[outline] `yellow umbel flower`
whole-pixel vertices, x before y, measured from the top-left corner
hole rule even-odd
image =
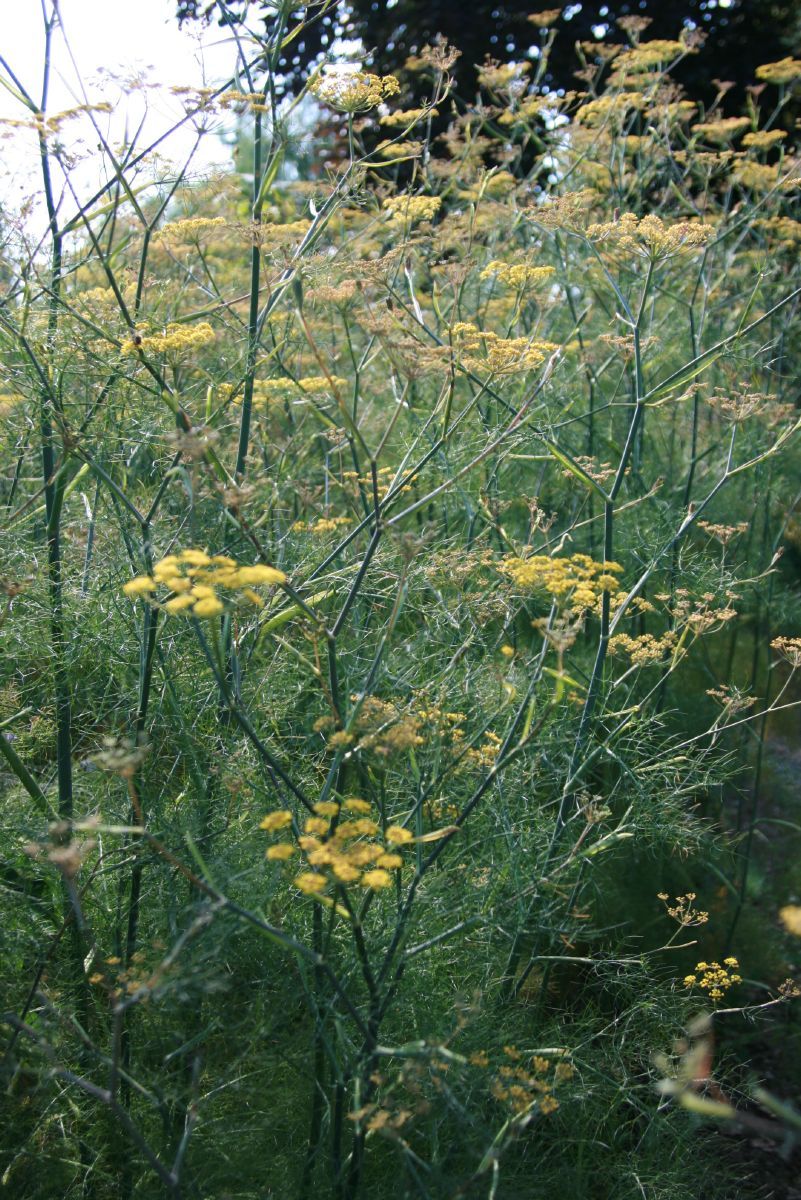
[[[551,266],[536,266],[528,264],[513,264],[504,262],[500,260],[492,260],[481,272],[479,278],[483,279],[494,277],[499,282],[515,288],[534,287],[549,280],[555,273],[555,268]]]
[[[709,962],[701,961],[696,966],[696,973],[685,976],[683,981],[686,986],[690,987],[697,986],[706,991],[710,999],[715,1002],[723,999],[726,991],[736,984],[742,983],[742,977],[736,971],[739,965],[738,960],[733,957],[726,957],[722,965],[716,961]]]
[[[350,798],[344,801],[343,807],[350,811],[365,814],[369,814],[371,807],[370,803],[364,800],[357,798]]]
[[[281,861],[285,861],[292,857],[296,852],[296,848],[290,843],[278,843],[267,848],[266,855],[267,860]]]
[[[462,366],[469,370],[502,375],[522,373],[536,369],[544,363],[547,357],[559,349],[556,344],[526,337],[504,338],[492,331],[481,330],[471,322],[456,322],[451,330],[454,340],[462,352],[460,359]]]
[[[763,82],[779,85],[787,84],[801,78],[801,61],[788,56],[776,62],[762,65],[756,68],[756,77]]]
[[[259,828],[270,832],[279,830],[287,827],[291,824],[292,818],[291,812],[287,810],[276,810],[266,815],[260,823]]]
[[[624,213],[618,218],[610,222],[590,224],[585,231],[588,238],[620,253],[630,252],[656,260],[667,258],[679,252],[690,252],[706,245],[714,237],[715,229],[695,221],[681,221],[667,226],[658,216],[651,214],[641,218],[632,213]]]
[[[342,68],[337,70],[327,70],[316,78],[310,85],[310,91],[318,100],[343,113],[353,114],[368,111],[390,97],[399,93],[400,85],[397,79],[391,75],[382,77],[371,73]]]
[[[407,110],[398,110],[380,117],[379,122],[382,126],[393,127],[401,127],[411,125],[424,117],[434,117],[438,116],[438,109],[433,108],[419,108]]]
[[[161,334],[138,334],[122,343],[121,350],[122,355],[133,355],[138,351],[154,353],[179,353],[197,349],[209,344],[215,340],[216,334],[209,322],[202,322],[194,326],[190,326],[171,322]]]
[[[605,591],[611,592],[613,604],[619,596],[615,576],[623,570],[620,564],[613,562],[595,561],[586,555],[579,553],[568,557],[551,557],[544,555],[533,555],[527,558],[510,556],[501,563],[499,568],[517,587],[544,591],[571,611],[581,613],[596,608]]]
[[[362,885],[369,888],[374,891],[383,889],[391,886],[392,879],[388,871],[379,868],[364,873],[361,879]]]
[[[431,221],[440,209],[442,201],[439,196],[405,195],[386,197],[383,203],[384,210],[388,212],[390,220],[398,224],[410,226],[420,221]]]
[[[313,894],[323,891],[327,883],[326,876],[313,872],[305,872],[297,876],[293,883],[299,890],[305,894]]]
[[[165,224],[156,236],[158,240],[173,244],[195,240],[199,234],[210,229],[225,227],[227,223],[223,217],[192,217],[181,219]]]
[[[407,829],[401,826],[394,825],[387,828],[385,836],[388,843],[395,845],[402,845],[413,841],[413,834]]]
[[[123,587],[125,594],[133,598],[145,597],[169,614],[208,619],[221,615],[227,609],[217,590],[221,588],[230,593],[238,593],[254,606],[261,607],[265,601],[252,588],[258,586],[275,586],[286,582],[286,575],[277,568],[263,564],[243,566],[230,557],[222,555],[211,556],[203,550],[187,549],[176,555],[167,555],[155,565],[151,575],[141,576],[127,582]],[[168,594],[161,602],[155,598],[159,589],[165,589]]]
[[[287,861],[298,851],[304,855],[310,869],[297,875],[293,881],[295,887],[304,894],[327,903],[322,894],[329,885],[338,888],[356,885],[378,893],[392,885],[392,872],[402,869],[404,861],[401,854],[392,849],[392,844],[407,843],[413,840],[412,835],[400,826],[391,826],[382,841],[380,826],[370,818],[362,816],[336,823],[342,808],[360,813],[371,808],[367,802],[352,798],[340,804],[333,800],[320,800],[313,805],[314,815],[306,818],[302,833],[296,837],[296,842],[277,842],[266,850],[266,859],[279,862]],[[280,810],[266,815],[259,827],[270,833],[282,830],[292,823],[289,810]]]
[[[779,918],[787,932],[797,937],[801,937],[801,906],[795,905],[786,905],[779,910]]]
[[[123,586],[123,590],[125,594],[132,597],[150,594],[156,590],[156,584],[151,576],[147,575],[132,579]]]

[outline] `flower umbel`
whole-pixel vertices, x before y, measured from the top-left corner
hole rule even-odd
[[[260,607],[265,603],[263,599],[253,588],[278,585],[287,581],[284,572],[265,564],[241,565],[231,558],[223,555],[210,556],[204,550],[188,549],[177,555],[164,556],[154,567],[152,574],[137,577],[125,584],[123,590],[130,598],[143,597],[163,608],[164,612],[198,618],[211,618],[222,614],[226,607],[218,592],[243,595],[253,606]],[[161,588],[167,592],[165,599],[156,599]]]
[[[372,810],[369,803],[357,798],[348,798],[341,804],[331,800],[320,801],[313,806],[315,815],[305,819],[302,834],[297,837],[297,846],[290,842],[277,842],[266,849],[266,859],[278,862],[289,860],[297,851],[302,853],[310,869],[302,871],[295,877],[294,884],[301,893],[330,902],[324,894],[329,886],[338,887],[354,884],[375,893],[391,887],[393,882],[391,871],[398,870],[403,866],[403,857],[393,848],[414,840],[412,834],[401,826],[391,826],[385,831],[382,842],[380,826],[367,814]],[[275,810],[264,817],[259,827],[269,833],[277,833],[288,828],[293,823],[289,810]]]
[[[708,962],[702,961],[696,964],[695,973],[685,976],[683,981],[686,987],[698,986],[706,991],[710,999],[717,1002],[724,998],[725,992],[734,985],[742,982],[742,978],[737,971],[739,964],[737,959],[733,957],[726,957],[722,964],[716,961]]]
[[[356,70],[340,69],[326,71],[311,83],[310,90],[315,98],[344,113],[356,113],[368,111],[390,97],[399,93],[401,85],[393,75],[381,76]]]

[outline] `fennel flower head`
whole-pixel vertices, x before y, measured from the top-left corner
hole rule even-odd
[[[310,90],[316,99],[343,113],[355,114],[368,111],[400,91],[400,84],[393,75],[381,76],[347,67],[326,70],[315,78],[310,85]]]

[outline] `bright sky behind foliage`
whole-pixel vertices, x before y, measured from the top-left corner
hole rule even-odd
[[[83,81],[91,101],[109,100],[114,106],[113,114],[99,116],[104,134],[116,143],[138,126],[146,106],[147,112],[140,142],[142,149],[163,134],[184,112],[178,99],[168,93],[173,85],[215,83],[231,76],[236,57],[235,46],[216,25],[191,24],[179,30],[172,0],[61,0],[60,9],[69,50],[61,33],[55,32],[49,112],[56,113],[84,102],[78,79]],[[42,85],[43,18],[40,0],[0,0],[0,18],[3,28],[1,55],[38,104]],[[32,130],[3,127],[0,150],[0,195],[16,211],[31,192],[38,167],[36,137]],[[63,143],[72,148],[76,136],[83,139],[82,153],[86,156],[75,177],[81,192],[98,182],[99,155],[92,154],[97,141],[87,120],[65,125]],[[205,137],[193,162],[194,171],[230,161],[230,150],[214,135]],[[188,154],[196,138],[188,124],[169,138],[161,150],[176,162]],[[158,90],[136,90],[122,103],[120,84],[99,75],[105,71],[118,78],[145,71],[147,82],[161,85]],[[29,114],[12,95],[0,88],[0,119],[25,119]],[[74,210],[67,196],[64,211]]]
[[[136,144],[142,149],[159,138],[183,115],[182,103],[168,91],[172,86],[214,84],[232,76],[236,57],[235,43],[215,24],[189,23],[179,30],[175,16],[176,0],[60,0],[59,6],[67,42],[59,31],[54,37],[53,64],[48,112],[57,113],[88,100],[112,102],[114,113],[97,117],[110,144],[119,144],[145,120]],[[38,103],[41,95],[43,34],[42,0],[0,0],[1,55]],[[36,136],[32,130],[0,125],[0,201],[12,215],[24,207],[28,197],[41,194]],[[85,199],[107,178],[88,118],[65,124],[61,140],[70,150],[77,149],[78,161],[71,169],[71,183]],[[192,161],[191,175],[231,162],[230,149],[214,135],[204,137]],[[174,162],[183,162],[196,140],[189,122],[160,145],[160,152]],[[0,87],[0,121],[25,120],[29,113],[12,95]],[[29,204],[23,222],[29,233],[42,232],[42,210]],[[137,74],[159,88],[149,87],[125,93],[118,80]],[[71,195],[64,196],[62,213],[76,210]],[[709,0],[709,7],[729,7],[732,0]],[[596,36],[603,37],[607,26],[598,26]],[[82,94],[79,79],[87,89],[87,98]],[[48,13],[53,0],[44,0]]]

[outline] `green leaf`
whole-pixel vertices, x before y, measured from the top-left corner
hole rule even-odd
[[[571,457],[543,434],[539,434],[540,439],[544,442],[550,454],[555,458],[573,475],[578,479],[589,489],[593,491],[606,503],[609,499],[604,489]]]

